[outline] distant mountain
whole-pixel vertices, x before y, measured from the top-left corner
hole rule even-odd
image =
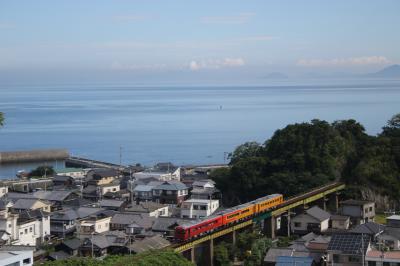
[[[282,73],[278,72],[272,72],[265,76],[266,79],[288,79],[288,76]]]
[[[400,65],[391,65],[377,72],[365,75],[365,77],[376,78],[399,78],[400,80]]]

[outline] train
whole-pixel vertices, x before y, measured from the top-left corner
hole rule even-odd
[[[200,221],[193,221],[175,228],[175,239],[180,242],[184,242],[211,232],[219,230],[225,227],[231,226],[233,224],[248,220],[257,215],[273,209],[284,202],[283,195],[281,194],[271,194],[247,203],[230,208],[219,212]]]

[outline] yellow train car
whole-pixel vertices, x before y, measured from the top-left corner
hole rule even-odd
[[[282,194],[272,194],[256,200],[256,210],[254,210],[258,213],[259,212],[267,211],[265,210],[271,209],[278,205],[283,203],[284,202]]]
[[[254,214],[256,210],[256,206],[253,201],[242,205],[237,206],[233,208],[223,211],[223,225],[225,225],[236,222],[240,220],[246,219],[250,217]]]

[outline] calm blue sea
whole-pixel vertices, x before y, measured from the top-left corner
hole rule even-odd
[[[4,112],[6,117],[5,126],[0,129],[0,151],[25,150],[44,148],[67,148],[72,155],[86,157],[113,162],[119,162],[120,147],[122,147],[122,160],[124,164],[140,163],[148,165],[161,161],[170,161],[177,164],[185,164],[220,163],[224,162],[224,153],[230,152],[238,145],[247,141],[256,141],[263,142],[272,135],[274,131],[290,123],[306,121],[316,118],[332,121],[342,119],[354,118],[364,125],[368,133],[377,134],[385,123],[394,114],[400,112],[400,81],[363,81],[310,82],[302,85],[292,82],[263,86],[238,87],[234,86],[204,87],[187,86],[171,87],[143,87],[124,85],[99,85],[87,84],[83,85],[11,86],[0,85],[0,111]],[[12,175],[15,170],[0,166],[0,177]]]

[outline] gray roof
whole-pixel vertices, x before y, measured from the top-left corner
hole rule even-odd
[[[67,240],[62,243],[63,244],[69,248],[73,250],[75,250],[79,248],[81,244],[81,241],[77,238],[73,238],[68,240]]]
[[[125,225],[136,224],[141,227],[147,229],[147,228],[151,228],[155,219],[155,218],[151,217],[147,214],[143,213],[138,214],[128,213],[117,213],[112,217],[111,222],[111,224],[120,224]]]
[[[102,207],[121,207],[124,203],[124,201],[118,200],[112,200],[104,199],[100,201],[99,200],[99,205]]]
[[[55,260],[63,259],[67,259],[67,258],[71,257],[71,255],[63,251],[55,251],[57,252],[52,252],[47,256]]]
[[[384,234],[389,235],[400,240],[400,228],[396,227],[392,227],[386,226],[384,230]]]
[[[173,182],[167,181],[157,186],[153,189],[162,190],[174,190],[174,191],[178,190],[182,190],[187,189],[186,185],[180,182]]]
[[[158,217],[155,221],[152,227],[152,230],[155,231],[161,232],[165,232],[169,231],[174,230],[174,227],[178,225],[183,225],[187,223],[189,222],[187,221],[194,221],[192,220],[184,219],[180,218],[168,217]]]
[[[137,185],[133,190],[137,192],[150,192],[154,187],[155,186],[145,185]]]
[[[372,222],[368,222],[357,226],[351,230],[349,230],[353,233],[363,234],[367,234],[373,236],[374,236],[384,231],[385,227],[386,226],[376,223]]]
[[[313,217],[321,222],[325,220],[330,218],[330,214],[327,212],[316,206],[315,206],[311,208],[306,210],[306,213]]]
[[[105,177],[113,177],[118,176],[118,171],[114,170],[115,169],[100,168],[98,169],[94,169],[88,172],[87,177],[89,179],[97,179],[95,180],[101,179]]]
[[[170,242],[167,240],[161,237],[162,236],[157,236],[147,237],[140,241],[134,241],[131,245],[127,246],[136,253],[139,253],[155,249],[161,249],[169,246]]]
[[[94,245],[102,249],[112,246],[117,246],[121,247],[125,246],[128,240],[125,233],[124,233],[120,231],[110,231],[100,234],[95,234],[89,238],[84,239],[82,246],[91,246],[92,240]]]
[[[345,221],[350,219],[350,218],[349,216],[337,215],[331,215],[331,220],[341,221]]]
[[[152,212],[159,209],[167,206],[168,205],[160,204],[155,202],[149,201],[145,202],[141,202],[138,204],[134,204],[129,207],[130,208],[125,209],[126,212],[138,212],[143,213],[141,212],[147,213]]]
[[[15,209],[31,209],[36,202],[41,202],[45,204],[49,204],[47,203],[37,199],[26,199],[20,198],[22,199],[18,199],[14,204],[12,208]]]
[[[63,182],[71,180],[75,180],[72,177],[64,175],[56,175],[53,179],[53,181],[58,181]]]

